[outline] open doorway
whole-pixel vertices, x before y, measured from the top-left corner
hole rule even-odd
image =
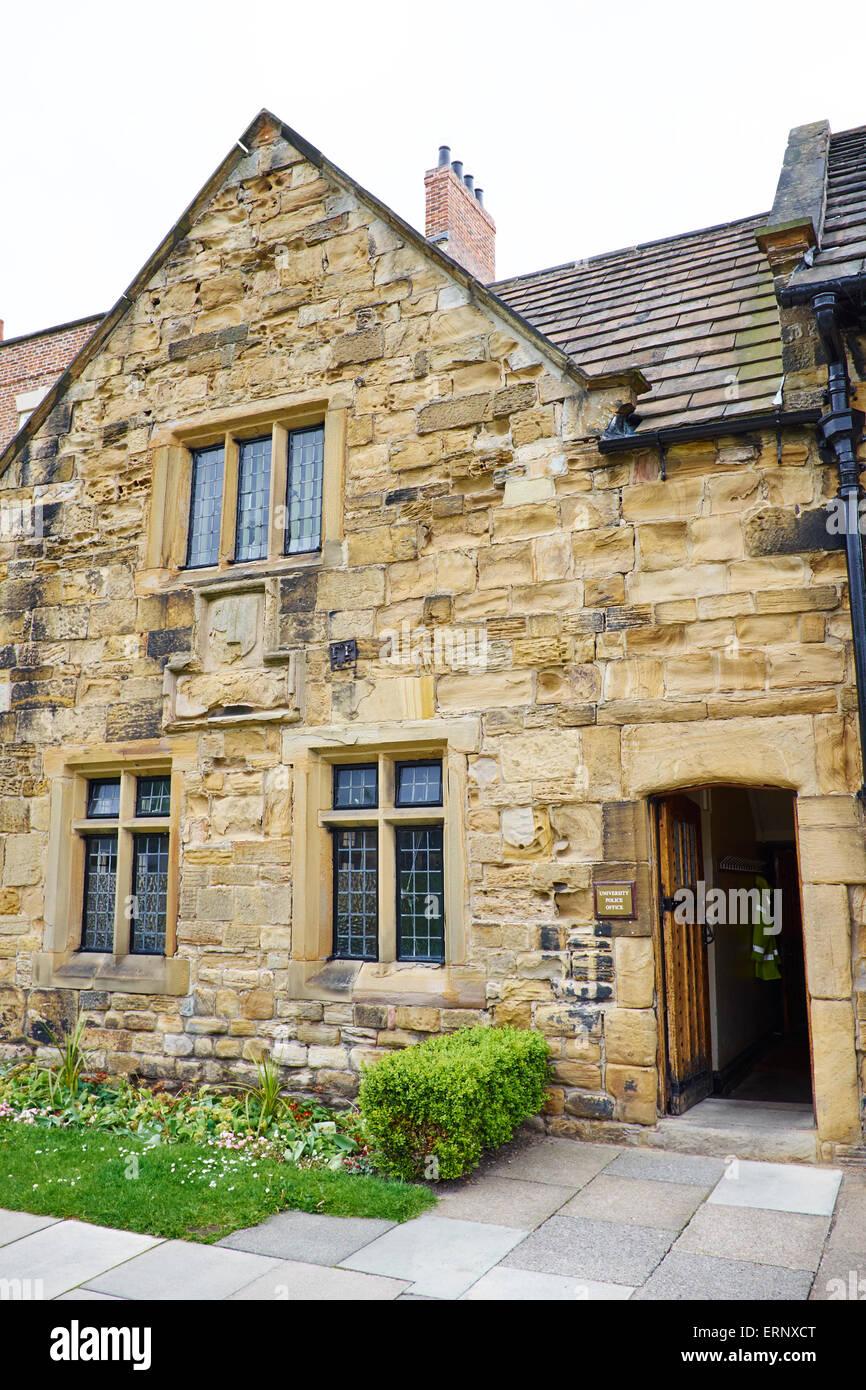
[[[709,1095],[765,1105],[812,1106],[812,1089],[808,1016],[793,793],[769,789],[722,786],[684,790],[655,800],[662,932],[658,982],[663,1011],[665,1112],[679,1115]]]

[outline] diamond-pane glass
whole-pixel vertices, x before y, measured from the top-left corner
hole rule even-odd
[[[352,765],[334,767],[334,787],[333,804],[335,809],[348,809],[357,807],[374,808],[378,806],[377,785],[377,765]]]
[[[396,802],[397,806],[442,805],[442,766],[440,761],[435,762],[397,763]]]
[[[445,941],[443,831],[441,826],[399,827],[396,833],[398,891],[398,959],[443,962]]]
[[[162,955],[165,949],[166,907],[168,878],[169,838],[167,834],[135,834],[134,839],[133,862],[133,913],[130,932],[130,949],[132,953]]]
[[[378,841],[376,828],[334,830],[334,956],[375,961],[378,956]]]
[[[222,503],[224,463],[224,449],[222,445],[193,451],[192,479],[187,563],[188,567],[202,567],[216,564],[218,559]]]
[[[87,818],[116,818],[119,814],[120,792],[120,779],[93,780],[88,781]]]
[[[321,546],[322,495],[323,483],[324,437],[323,426],[292,431],[289,436],[288,459],[286,553],[298,553],[318,550]]]
[[[239,561],[257,560],[267,557],[271,458],[271,437],[243,441],[240,446],[239,459],[235,558]]]
[[[117,875],[117,834],[85,836],[85,862],[81,949],[85,951],[114,952],[114,923]]]
[[[170,779],[167,775],[156,777],[141,777],[137,778],[136,811],[136,817],[168,816],[170,808]]]

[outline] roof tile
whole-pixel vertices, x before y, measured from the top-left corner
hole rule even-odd
[[[781,374],[781,334],[771,272],[754,232],[767,221],[764,215],[631,248],[496,283],[490,289],[554,342],[591,375],[632,366],[641,368],[652,389],[639,399],[638,412],[645,420],[644,429],[655,429],[690,420],[720,418],[747,407],[750,412],[771,408]],[[737,383],[737,401],[729,400],[734,377]]]

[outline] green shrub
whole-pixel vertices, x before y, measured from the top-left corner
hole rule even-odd
[[[484,1151],[508,1141],[523,1120],[539,1111],[543,1103],[548,1063],[546,1039],[536,1033],[504,1026],[494,1029],[474,1026],[389,1054],[365,1070],[358,1099],[378,1169],[406,1180],[421,1178],[454,1179],[477,1165]]]

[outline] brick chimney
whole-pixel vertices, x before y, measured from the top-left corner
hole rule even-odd
[[[425,231],[426,238],[434,243],[483,283],[491,283],[495,278],[495,223],[483,205],[483,189],[474,187],[473,175],[464,175],[462,161],[450,161],[450,147],[440,146],[438,166],[425,173],[426,212]]]

